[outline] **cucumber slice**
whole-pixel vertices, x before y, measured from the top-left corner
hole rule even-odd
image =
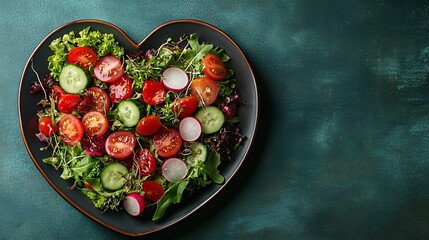
[[[218,108],[214,106],[210,106],[203,108],[198,111],[195,116],[201,122],[202,128],[202,132],[206,134],[209,134],[217,132],[221,128],[225,121],[225,118],[223,112]]]
[[[208,153],[207,148],[205,145],[199,142],[190,142],[188,143],[187,144],[187,148],[191,150],[191,154],[187,155],[184,160],[187,165],[187,166],[191,167],[195,166],[200,162],[205,162]]]
[[[103,189],[110,191],[114,191],[118,190],[122,188],[126,182],[126,179],[124,178],[124,174],[128,173],[128,170],[126,166],[118,162],[113,162],[104,167],[100,174],[100,178]]]
[[[124,100],[120,101],[117,107],[119,120],[127,127],[134,127],[139,122],[140,118],[140,108],[138,103],[137,103],[132,100]]]
[[[59,77],[59,84],[62,89],[67,93],[71,93],[75,94],[80,92],[84,90],[86,87],[88,83],[88,79],[84,71],[76,65],[69,64],[65,66],[64,66],[61,71]]]

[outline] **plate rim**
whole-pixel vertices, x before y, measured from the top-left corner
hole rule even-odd
[[[245,160],[249,157],[249,153],[253,147],[254,142],[258,127],[259,121],[259,95],[257,83],[255,75],[251,65],[241,49],[238,45],[229,35],[219,28],[209,23],[194,19],[177,19],[165,22],[157,26],[144,37],[142,41],[136,42],[127,35],[121,28],[114,24],[107,21],[96,19],[80,19],[63,24],[51,31],[39,42],[30,55],[23,69],[18,90],[18,114],[21,137],[24,143],[26,149],[33,163],[44,178],[57,193],[73,207],[90,219],[107,228],[127,236],[135,237],[147,235],[166,229],[188,217],[201,208],[218,195],[229,183],[234,177],[243,164]],[[250,142],[240,161],[229,177],[221,186],[195,207],[185,214],[166,223],[157,228],[148,231],[137,233],[128,232],[117,228],[97,218],[82,208],[76,203],[66,196],[64,192],[59,189],[44,171],[31,151],[25,136],[21,111],[21,98],[23,91],[22,87],[25,75],[31,65],[31,62],[34,56],[41,47],[51,36],[67,27],[81,23],[94,23],[103,25],[114,29],[119,33],[136,49],[140,48],[143,43],[162,28],[176,24],[188,23],[205,26],[215,31],[224,37],[237,49],[248,68],[252,77],[252,82],[255,92],[255,106],[254,123],[251,129],[252,136],[245,136]]]

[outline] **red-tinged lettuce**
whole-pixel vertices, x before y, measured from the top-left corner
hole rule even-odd
[[[242,142],[245,138],[241,133],[239,128],[233,124],[228,124],[228,125],[220,129],[219,132],[203,140],[205,144],[211,148],[214,151],[220,154],[220,158],[224,160],[231,160],[233,152],[240,146]]]
[[[108,135],[106,134],[99,137],[98,136],[90,137],[86,135],[82,138],[81,143],[86,155],[88,155],[94,157],[101,157],[106,154],[105,145]]]
[[[54,84],[54,78],[48,74],[43,77],[42,81],[40,81],[36,80],[31,82],[30,89],[29,89],[31,94],[34,94],[43,90],[44,89],[50,89]]]

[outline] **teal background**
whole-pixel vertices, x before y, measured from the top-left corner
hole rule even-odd
[[[98,19],[110,22],[121,28],[135,41],[140,41],[158,25],[174,19],[193,18],[211,23],[229,34],[241,47],[254,69],[260,94],[260,123],[252,152],[237,176],[225,190],[206,206],[184,221],[147,239],[429,239],[429,78],[429,3],[424,1],[357,0],[353,1],[203,1],[59,1],[3,1],[0,10],[0,127],[0,239],[119,239],[124,237],[94,222],[76,210],[58,195],[37,170],[26,151],[20,134],[17,108],[19,81],[27,59],[42,39],[58,26],[77,19]]]

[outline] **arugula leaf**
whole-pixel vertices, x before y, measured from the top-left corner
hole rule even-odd
[[[212,151],[214,152],[210,152],[210,153],[208,156],[204,166],[204,170],[207,174],[215,183],[220,184],[224,181],[224,177],[219,173],[218,169],[217,169],[221,162],[220,159],[220,154],[216,152]]]
[[[82,178],[84,179],[87,177],[94,167],[95,167],[99,164],[99,160],[98,160],[87,155],[86,156],[78,161],[71,165],[70,169],[76,181],[77,180],[81,180]]]
[[[187,186],[189,182],[188,178],[183,180],[179,181],[170,186],[161,198],[157,203],[157,207],[154,214],[152,218],[153,222],[161,218],[164,214],[166,210],[171,204],[175,204],[179,203],[182,197],[182,195]]]

